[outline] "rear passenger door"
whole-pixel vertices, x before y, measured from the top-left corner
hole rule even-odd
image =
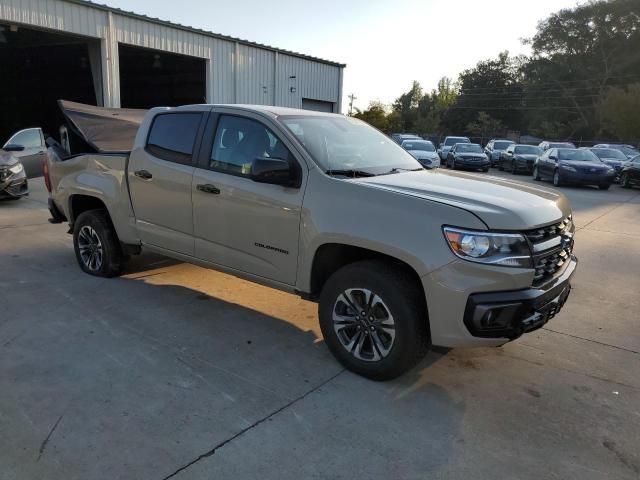
[[[178,111],[158,114],[153,118],[144,147],[137,148],[131,154],[128,167],[128,176],[129,186],[136,224],[141,239],[144,243],[182,254],[193,255],[194,249],[191,188],[194,169],[193,160],[207,115],[206,111]]]
[[[242,272],[289,285],[295,285],[297,267],[300,218],[307,168],[303,160],[298,160],[292,152],[295,148],[278,131],[277,125],[269,124],[261,116],[248,113],[244,114],[212,114],[205,130],[199,162],[194,174],[192,192],[195,241],[195,253],[198,258]],[[283,158],[301,170],[302,178],[301,188],[297,188],[253,182],[250,177],[251,164],[256,157]]]

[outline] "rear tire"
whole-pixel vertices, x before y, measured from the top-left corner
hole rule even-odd
[[[489,170],[488,166],[487,168],[483,168],[482,171],[483,172],[488,172]]]
[[[602,184],[597,187],[601,190],[609,190],[610,186],[610,184]]]
[[[321,292],[318,310],[321,330],[329,350],[345,368],[370,379],[380,381],[396,378],[414,366],[427,352],[430,345],[426,307],[421,287],[408,279],[406,274],[386,262],[374,260],[366,260],[347,265],[336,272],[326,282]]]
[[[123,253],[116,233],[108,214],[105,210],[90,210],[80,214],[74,223],[73,241],[76,258],[81,269],[88,274],[101,277],[114,277],[121,273],[124,261]]]

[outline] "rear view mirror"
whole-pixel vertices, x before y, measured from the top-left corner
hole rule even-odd
[[[4,150],[8,152],[17,152],[24,151],[25,147],[21,145],[15,144],[8,144],[3,147],[3,151]]]
[[[257,183],[262,183],[280,185],[288,187],[300,187],[300,176],[298,170],[286,160],[274,158],[257,157],[252,163],[251,168],[250,178]]]

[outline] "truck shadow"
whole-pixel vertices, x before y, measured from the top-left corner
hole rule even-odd
[[[114,291],[123,291],[136,302],[126,301],[112,313],[110,323],[148,339],[185,360],[196,375],[206,379],[220,389],[228,388],[216,380],[216,372],[221,371],[287,399],[314,396],[308,400],[296,400],[295,412],[304,416],[308,428],[322,430],[331,427],[333,441],[345,443],[327,449],[322,438],[306,439],[329,459],[335,455],[335,447],[352,451],[359,458],[369,457],[372,450],[401,458],[409,476],[417,472],[435,472],[458,455],[463,442],[460,425],[465,411],[464,400],[453,400],[442,377],[442,359],[449,352],[441,349],[432,352],[414,369],[398,379],[387,382],[374,382],[344,371],[325,346],[317,327],[316,305],[287,294],[193,266],[170,261],[160,268],[166,275],[142,267],[163,261],[164,257],[144,254],[130,267],[136,278],[122,278],[114,280]],[[184,282],[201,285],[198,289],[173,282],[186,276],[200,278]],[[406,466],[406,444],[412,444],[411,468]],[[347,440],[355,436],[370,439],[355,446]],[[293,425],[284,435],[295,446],[296,441],[289,437],[300,425]],[[363,417],[368,421],[352,423],[351,419]],[[378,465],[383,471],[390,466]],[[211,288],[213,282],[222,284]]]

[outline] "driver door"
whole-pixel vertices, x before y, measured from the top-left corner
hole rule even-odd
[[[198,165],[194,173],[192,185],[193,215],[195,242],[195,256],[200,259],[253,275],[289,285],[295,285],[296,277],[301,210],[307,172],[306,165],[292,154],[290,145],[278,135],[276,125],[265,125],[263,118],[249,113],[243,114],[212,114],[205,129]],[[298,188],[255,182],[250,178],[251,164],[256,157],[277,158],[295,162],[302,168],[302,186]]]
[[[42,175],[42,164],[46,155],[46,149],[43,134],[41,128],[29,128],[16,133],[6,142],[5,146],[10,145],[15,145],[24,147],[23,151],[12,151],[13,156],[17,157],[22,163],[29,178]]]

